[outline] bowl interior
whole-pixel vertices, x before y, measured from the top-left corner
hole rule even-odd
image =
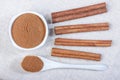
[[[10,39],[13,45],[17,48],[24,50],[32,50],[42,47],[45,43],[47,39],[48,35],[48,25],[44,17],[40,14],[35,12],[29,11],[25,12],[23,12],[13,17],[10,22],[10,26],[9,33]],[[12,37],[12,32],[11,34],[12,30],[12,28],[14,21],[21,15],[26,13],[31,13],[36,15],[39,16],[39,17],[43,22],[45,26],[46,32],[45,31],[45,36],[43,40],[40,44],[35,47],[31,48],[25,48],[21,47],[15,43],[15,42]]]

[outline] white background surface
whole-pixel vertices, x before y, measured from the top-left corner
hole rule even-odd
[[[0,0],[0,80],[56,80],[54,79],[61,80],[110,80],[119,80],[120,76],[120,62],[119,64],[120,56],[120,22],[119,24],[120,18],[120,0],[4,0]],[[50,34],[48,39],[47,42],[44,47],[38,49],[33,51],[26,51],[20,50],[14,47],[11,42],[8,33],[10,19],[15,15],[21,12],[26,11],[35,11],[45,16],[49,23],[50,21],[50,16],[51,12],[52,12],[69,9],[80,7],[101,2],[105,2],[104,1],[107,3],[108,12],[104,14],[94,16],[80,19],[73,20],[55,24],[53,25],[49,25],[50,30]],[[102,59],[100,62],[84,60],[80,59],[72,59],[53,57],[50,56],[52,47],[55,47],[53,44],[54,40],[55,37],[75,38],[78,39],[109,39],[113,40],[113,42],[112,47],[105,48],[95,47],[64,47],[65,49],[69,49],[85,51],[99,53],[103,54],[102,55]],[[46,57],[53,60],[61,62],[71,63],[76,64],[105,64],[109,66],[109,68],[105,71],[91,71],[85,70],[65,69],[58,69],[35,73],[28,73],[22,70],[19,65],[20,65],[20,61],[22,60],[23,56],[28,55],[28,54],[45,56]],[[69,34],[56,36],[53,34],[52,29],[55,25],[79,24],[82,23],[96,23],[98,22],[109,22],[110,24],[110,30],[106,31],[81,33]],[[63,48],[62,46],[56,46],[56,47]]]

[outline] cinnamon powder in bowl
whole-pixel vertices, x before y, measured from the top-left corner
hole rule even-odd
[[[34,49],[43,45],[45,42],[48,35],[48,31],[47,27],[48,27],[46,22],[43,16],[39,15],[38,13],[30,12],[29,13],[25,13],[21,14],[14,19],[11,26],[10,33],[11,39],[14,45],[17,47],[24,49]]]

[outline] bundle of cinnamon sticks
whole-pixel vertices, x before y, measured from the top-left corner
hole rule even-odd
[[[55,23],[69,20],[85,17],[94,15],[107,12],[106,3],[104,2],[105,3],[101,3],[97,4],[84,7],[80,8],[73,9],[64,11],[56,12],[52,13],[52,19],[53,23]],[[109,30],[109,23],[105,22],[104,23],[100,23],[84,24],[69,25],[61,26],[55,26],[54,30],[56,35],[72,33],[85,32],[98,31]],[[61,38],[57,38],[56,37],[54,45],[55,43],[55,45],[68,46],[82,46],[99,47],[110,47],[112,43],[112,40],[93,40],[79,39],[75,39]],[[89,52],[80,51],[64,49],[56,48],[52,48],[52,54],[50,55],[60,57],[75,58],[91,60],[100,61],[101,59],[101,54]]]

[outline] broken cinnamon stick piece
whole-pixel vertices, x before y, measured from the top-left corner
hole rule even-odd
[[[72,39],[60,38],[56,38],[55,41],[55,45],[69,46],[86,46],[99,47],[107,47],[111,46],[112,40],[90,40],[76,39]]]
[[[56,48],[52,48],[52,54],[50,55],[60,57],[74,58],[84,59],[91,60],[100,61],[101,57],[101,54],[99,54],[88,52],[78,51],[72,50],[62,49]]]
[[[63,11],[55,12],[52,13],[52,19],[53,23],[65,21],[79,18],[90,16],[103,13],[107,12],[106,5],[106,3],[104,2],[102,3],[97,4],[84,7],[80,8],[72,9]]]
[[[91,24],[83,24],[71,25],[59,26],[55,26],[54,31],[55,29],[55,33],[56,35],[61,34],[75,33],[80,32],[86,32],[97,31],[108,30],[109,28],[109,24],[107,23],[95,23]]]

